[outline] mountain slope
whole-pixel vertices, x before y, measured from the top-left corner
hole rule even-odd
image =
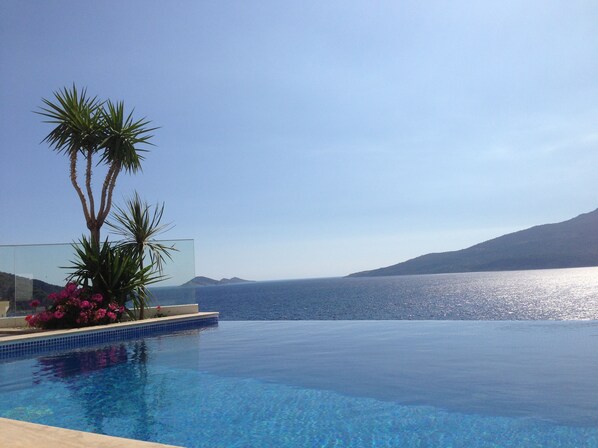
[[[560,223],[541,225],[509,234],[457,251],[429,254],[387,267],[350,274],[349,277],[379,276],[420,274],[535,269],[598,266],[598,209],[594,211]]]
[[[0,272],[0,300],[14,300],[15,296],[15,290],[19,292],[17,307],[21,310],[29,309],[29,300],[36,299],[43,303],[47,303],[47,297],[49,294],[61,291],[63,287],[46,283],[37,279],[30,279],[4,272]]]

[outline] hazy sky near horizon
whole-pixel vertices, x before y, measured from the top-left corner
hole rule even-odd
[[[56,90],[73,82],[99,97],[121,100],[159,127],[140,174],[120,176],[115,193],[117,205],[136,189],[150,202],[166,202],[165,218],[176,225],[165,237],[195,239],[196,274],[217,278],[235,276],[258,280],[334,276],[390,265],[425,253],[459,249],[493,237],[538,224],[565,220],[598,207],[598,3],[590,1],[299,1],[175,1],[41,1],[3,0],[0,4],[0,214],[0,244],[71,242],[87,231],[80,205],[68,178],[68,161],[40,142],[50,129],[33,111]]]

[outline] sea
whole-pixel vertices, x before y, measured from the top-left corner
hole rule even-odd
[[[598,320],[598,267],[585,268],[444,274],[349,278],[327,278],[258,282],[188,288],[158,288],[154,290],[153,305],[198,302],[201,311],[220,311],[220,320],[484,320]]]

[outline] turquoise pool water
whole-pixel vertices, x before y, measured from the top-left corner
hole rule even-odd
[[[317,446],[342,447],[598,447],[598,385],[595,379],[598,366],[598,322],[372,321],[281,321],[273,322],[221,322],[218,327],[125,341],[120,343],[4,361],[0,364],[0,416],[4,417],[190,447]]]

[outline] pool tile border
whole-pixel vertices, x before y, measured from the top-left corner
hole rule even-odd
[[[11,336],[0,338],[0,360],[24,356],[52,350],[72,349],[86,346],[121,340],[201,327],[218,325],[219,312],[202,312],[191,314],[151,319],[140,321],[125,322],[108,325],[65,330],[59,330]]]

